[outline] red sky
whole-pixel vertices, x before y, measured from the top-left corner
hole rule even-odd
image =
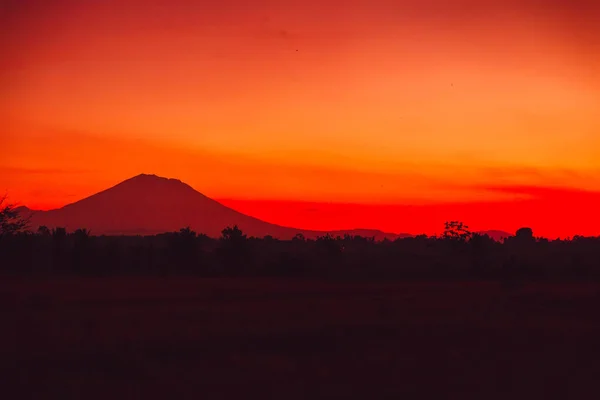
[[[600,233],[600,221],[593,211],[600,192],[600,3],[593,0],[430,0],[262,1],[88,0],[0,0],[0,190],[6,190],[13,201],[42,209],[65,205],[142,172],[179,178],[205,194],[272,222],[300,227],[327,229],[355,227],[379,228],[397,232],[436,232],[446,219],[460,218],[473,227],[512,230],[530,224],[536,233],[551,236]]]

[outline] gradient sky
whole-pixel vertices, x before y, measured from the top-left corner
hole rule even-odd
[[[306,1],[44,0],[0,0],[0,190],[7,190],[11,200],[36,208],[53,208],[75,201],[142,172],[179,178],[205,194],[271,222],[306,228],[379,228],[397,232],[434,232],[446,219],[461,218],[475,228],[513,230],[524,224],[545,235],[600,234],[600,217],[592,216],[600,193],[600,3],[594,0],[385,0]]]

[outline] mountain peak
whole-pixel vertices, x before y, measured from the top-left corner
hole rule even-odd
[[[104,191],[98,194],[109,193],[113,194],[117,192],[123,193],[125,197],[131,200],[136,198],[140,200],[150,195],[155,196],[175,197],[178,195],[199,195],[205,197],[189,185],[178,179],[164,177],[153,174],[143,173],[127,179]]]
[[[163,177],[159,175],[143,173],[127,179],[114,186],[114,188],[136,188],[140,190],[146,189],[151,190],[155,190],[159,188],[168,189],[166,188],[182,190],[194,190],[193,188],[179,179]]]
[[[144,181],[148,182],[155,181],[169,181],[174,182],[183,183],[182,181],[178,179],[170,178],[159,176],[155,174],[150,174],[142,173],[135,176],[124,181],[124,182],[133,181]]]

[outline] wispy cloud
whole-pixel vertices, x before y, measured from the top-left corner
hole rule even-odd
[[[528,197],[537,199],[554,200],[568,197],[574,200],[584,197],[600,197],[600,191],[596,191],[570,187],[550,186],[515,185],[510,186],[491,186],[483,187],[483,189],[491,191],[516,194],[517,195],[524,195]]]

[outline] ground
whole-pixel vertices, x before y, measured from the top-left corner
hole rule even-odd
[[[332,283],[304,280],[229,279],[116,277],[111,278],[1,279],[0,284],[0,386],[10,399],[203,398],[265,398],[288,399],[330,398],[471,398],[475,399],[538,398],[599,398],[600,389],[595,382],[600,372],[600,284],[530,284],[510,289],[497,283]]]

